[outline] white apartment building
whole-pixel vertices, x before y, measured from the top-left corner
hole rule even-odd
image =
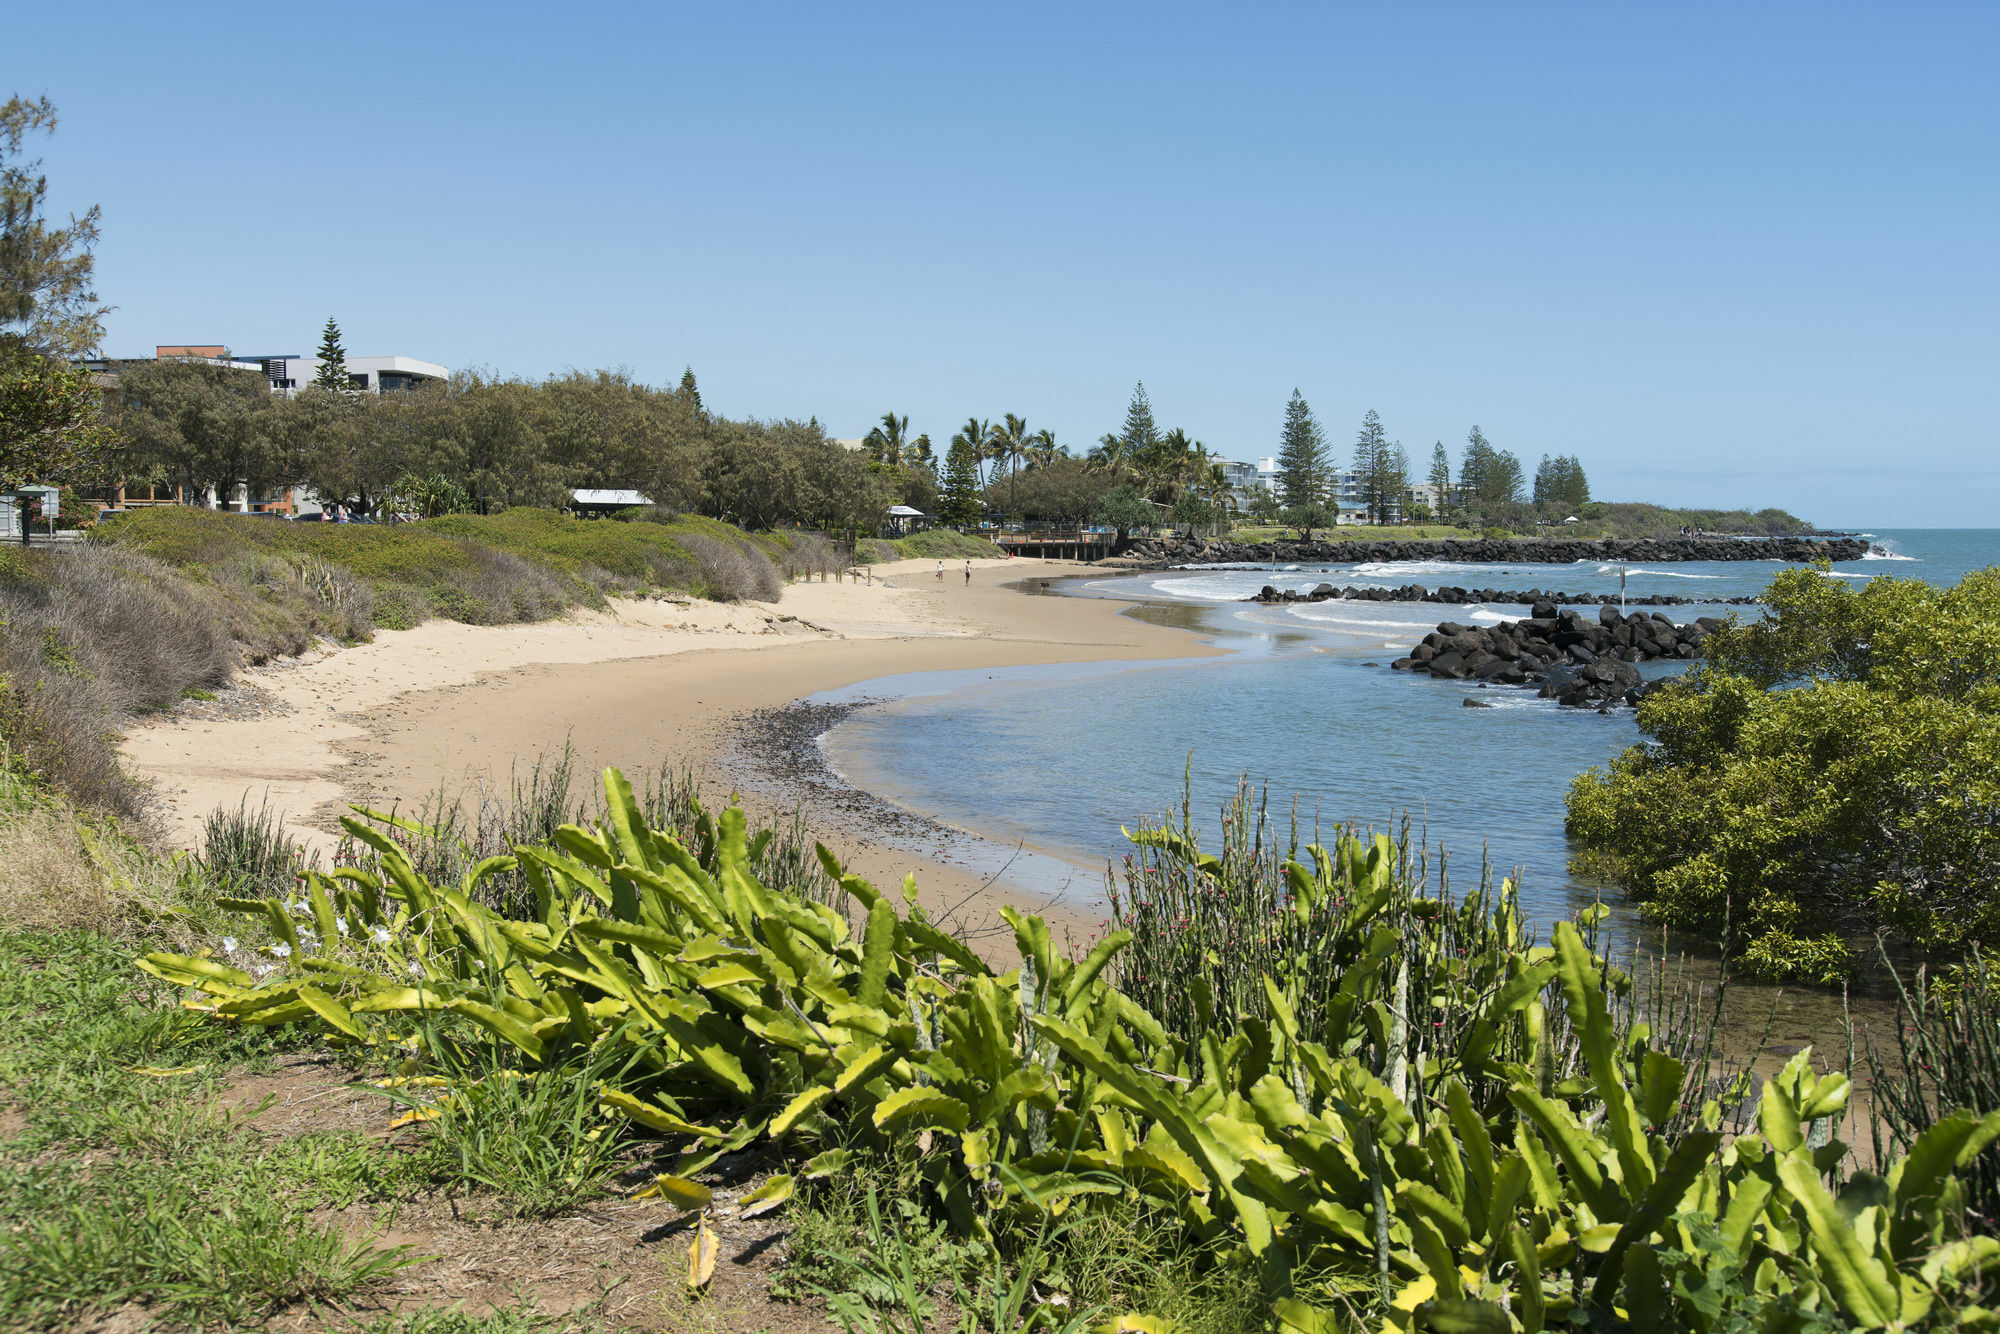
[[[197,359],[237,369],[257,371],[265,375],[273,392],[293,393],[311,384],[320,372],[320,358],[270,354],[258,355],[235,354],[225,345],[156,345],[156,359]],[[443,365],[401,356],[347,358],[344,362],[348,389],[373,393],[391,392],[447,381],[450,373]]]
[[[1361,474],[1351,469],[1337,468],[1332,470],[1323,499],[1336,511],[1337,521],[1342,525],[1368,523],[1365,486]],[[1244,505],[1260,491],[1282,498],[1279,466],[1275,457],[1266,456],[1259,459],[1254,469],[1249,470],[1249,482],[1238,489]],[[1388,517],[1392,522],[1401,520],[1401,505],[1391,502]]]

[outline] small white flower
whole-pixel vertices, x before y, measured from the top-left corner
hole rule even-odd
[[[304,913],[310,911],[310,905],[308,901],[302,899],[290,902],[286,905],[289,911],[296,913]]]
[[[271,951],[273,955],[279,958],[288,958],[293,951],[289,945],[280,943],[272,946]]]
[[[233,955],[238,950],[238,942],[234,937],[223,937],[222,945],[225,953]]]
[[[310,929],[301,927],[297,929],[296,934],[301,941],[309,943],[315,942],[317,939],[316,933]]]
[[[385,928],[377,925],[372,932],[372,939],[376,944],[381,945],[389,943],[392,934]]]
[[[423,973],[419,963],[413,961],[408,964],[408,970],[412,976],[416,976],[420,977]]]
[[[267,976],[276,969],[274,964],[260,964],[254,967],[253,971],[255,975],[261,978]]]
[[[337,919],[336,923],[338,934],[344,937],[349,934],[349,928],[345,919]]]

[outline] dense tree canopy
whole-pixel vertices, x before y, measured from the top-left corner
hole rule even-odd
[[[514,506],[561,506],[578,487],[636,490],[667,508],[693,510],[756,528],[798,525],[849,533],[874,532],[890,504],[912,495],[921,508],[935,499],[935,484],[925,468],[878,462],[834,444],[817,421],[733,421],[705,412],[690,374],[674,390],[650,387],[621,372],[578,372],[537,382],[462,372],[443,387],[374,395],[308,387],[294,396],[272,395],[256,373],[190,360],[122,363],[121,462],[127,480],[153,480],[227,496],[238,481],[258,490],[296,484],[361,511],[427,512],[457,496],[482,513]]]
[[[1951,950],[2000,939],[2000,567],[1943,590],[1914,580],[1875,579],[1859,590],[1833,575],[1804,568],[1782,572],[1766,592],[1767,619],[1726,625],[1707,642],[1705,662],[1642,704],[1638,721],[1651,740],[1577,779],[1569,798],[1569,831],[1590,851],[1607,855],[1622,881],[1664,921],[1733,934],[1747,964],[1769,976],[1818,978],[1837,975],[1846,965],[1848,938],[1884,926],[1922,949]]]

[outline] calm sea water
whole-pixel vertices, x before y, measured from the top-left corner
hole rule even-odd
[[[1430,846],[1448,849],[1456,876],[1475,875],[1483,855],[1499,872],[1519,875],[1528,909],[1544,923],[1609,892],[1570,877],[1563,828],[1564,793],[1575,776],[1640,739],[1629,709],[1608,716],[1561,708],[1521,689],[1446,682],[1389,671],[1387,663],[1443,619],[1488,622],[1527,615],[1525,606],[1338,603],[1257,607],[1240,601],[1266,584],[1446,584],[1615,594],[1620,567],[1592,562],[1557,566],[1405,563],[1192,570],[1074,581],[1071,594],[1144,599],[1128,613],[1195,629],[1230,651],[1225,656],[1138,666],[1124,664],[927,674],[871,682],[821,698],[891,698],[837,726],[822,742],[831,765],[860,787],[988,839],[988,865],[1007,860],[992,847],[1026,845],[1042,855],[1014,855],[1005,876],[1024,890],[1063,894],[1083,908],[1099,900],[1104,861],[1127,850],[1119,828],[1178,806],[1186,779],[1199,825],[1215,832],[1218,808],[1243,777],[1268,790],[1273,813],[1312,822],[1394,828],[1406,815]],[[1886,575],[1946,583],[2000,560],[2000,530],[1907,530],[1873,534],[1891,556],[1845,563],[1834,572],[1856,582]],[[1722,598],[1759,593],[1780,565],[1760,562],[1628,566],[1629,592]],[[1662,609],[1679,621],[1729,608],[1693,606]],[[1464,708],[1469,697],[1493,707]]]

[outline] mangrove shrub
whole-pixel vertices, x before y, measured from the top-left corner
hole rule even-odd
[[[1884,927],[1924,950],[1955,950],[2000,936],[2000,651],[2000,568],[1980,571],[1950,589],[1885,577],[1856,589],[1826,571],[1800,568],[1779,574],[1763,598],[1770,614],[1754,623],[1731,621],[1707,641],[1705,662],[1640,705],[1638,721],[1650,740],[1576,779],[1568,798],[1568,831],[1662,921],[1729,934],[1752,970],[1782,978],[1829,980],[1846,970],[1848,938]]]

